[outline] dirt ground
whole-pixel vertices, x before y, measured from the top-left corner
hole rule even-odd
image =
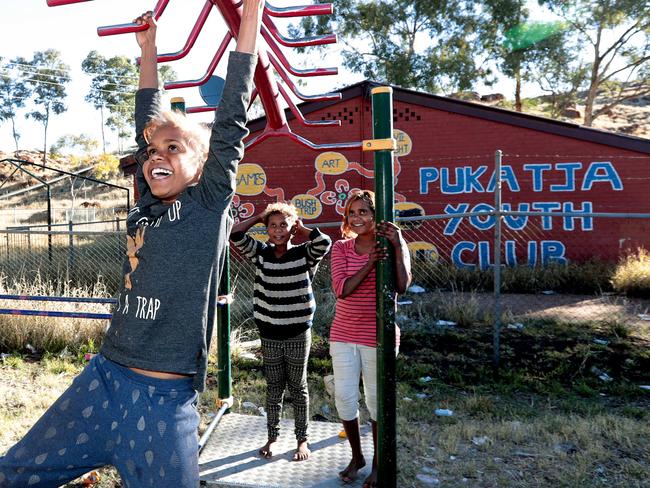
[[[515,488],[545,487],[580,488],[603,486],[623,488],[648,486],[649,454],[642,440],[648,433],[647,410],[648,400],[636,384],[647,384],[647,358],[641,362],[626,360],[620,355],[612,354],[612,360],[623,364],[621,371],[609,370],[616,381],[590,383],[593,392],[584,385],[578,398],[569,389],[552,395],[551,390],[529,391],[523,386],[504,391],[489,385],[464,383],[476,366],[475,357],[490,340],[476,334],[490,335],[481,327],[454,335],[427,335],[436,347],[430,347],[406,332],[403,336],[404,353],[401,359],[406,374],[416,380],[398,383],[398,454],[402,479],[410,481],[399,486],[418,488],[429,486],[421,481],[435,476],[441,486],[489,488],[500,486]],[[650,301],[610,296],[506,294],[502,299],[502,311],[509,311],[513,320],[527,323],[528,319],[551,317],[571,323],[616,320],[624,323],[633,331],[625,349],[648,343]],[[18,441],[71,382],[76,373],[73,368],[59,373],[44,360],[31,362],[28,358],[15,368],[0,360],[0,454]],[[570,366],[575,357],[565,337],[549,343],[545,337],[526,333],[512,330],[504,331],[504,343],[534,365],[542,353],[564,355],[556,361]],[[263,380],[239,364],[235,396],[262,402]],[[456,295],[431,294],[422,300],[460,300],[486,311],[493,310],[493,297],[490,293]],[[95,488],[115,488],[120,486],[115,470],[100,471],[103,480]],[[632,383],[633,393],[615,390],[615,385],[625,372]],[[437,406],[455,411],[454,417],[439,419],[431,413]],[[528,367],[510,352],[507,359],[523,371]],[[309,384],[314,404],[319,401],[318,390]],[[416,379],[427,375],[435,377],[429,384]],[[584,358],[589,361],[603,352],[592,351]],[[418,349],[407,350],[408,340],[417,342]],[[575,369],[591,376],[589,365]],[[583,341],[588,350],[592,346],[588,337]],[[634,374],[624,371],[626,365],[634,369]],[[441,362],[434,358],[434,353],[444,357]],[[67,487],[82,487],[78,482]],[[617,352],[618,343],[611,350]]]
[[[650,299],[630,298],[604,294],[599,296],[560,294],[540,294],[536,295],[526,294],[502,294],[501,299],[501,305],[502,311],[509,311],[516,317],[521,316],[532,318],[554,318],[567,321],[605,321],[615,319],[623,321],[630,326],[650,329]],[[482,308],[493,307],[494,299],[493,295],[485,293],[471,294],[467,293],[468,301],[473,295]]]

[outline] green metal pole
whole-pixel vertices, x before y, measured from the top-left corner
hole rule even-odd
[[[377,452],[378,472],[378,487],[396,487],[396,445],[395,336],[395,310],[394,295],[395,287],[394,262],[395,258],[392,246],[385,238],[379,238],[380,245],[389,249],[389,259],[377,263],[376,274],[377,318],[378,343],[377,347],[378,427]],[[376,207],[376,221],[394,221],[394,211],[393,152],[391,148],[374,152],[374,164]],[[393,139],[392,87],[377,87],[372,90],[373,140]]]
[[[216,312],[217,320],[217,349],[218,353],[217,362],[217,372],[218,396],[220,400],[226,400],[231,398],[232,392],[231,362],[230,353],[230,305],[227,303],[222,305],[214,305],[218,307]],[[218,295],[230,295],[230,250],[228,244],[225,251],[225,257],[222,265],[221,276],[218,288]],[[175,97],[170,100],[171,109],[186,113],[186,107],[184,98],[180,97]]]
[[[502,151],[498,149],[495,153],[495,226],[494,257],[494,311],[493,340],[493,367],[498,368],[500,360],[500,340],[501,318],[501,268],[502,222]]]
[[[217,313],[217,344],[218,348],[217,369],[218,399],[225,400],[231,398],[232,394],[231,360],[230,341],[230,304],[226,304],[218,306]],[[228,243],[226,250],[219,287],[218,295],[226,295],[230,294],[230,252]]]

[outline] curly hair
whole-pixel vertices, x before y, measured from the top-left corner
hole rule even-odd
[[[264,221],[265,226],[268,226],[268,222],[271,215],[278,214],[283,215],[291,227],[299,218],[296,207],[292,204],[289,204],[281,202],[277,202],[268,205],[265,210]]]
[[[157,110],[152,116],[143,131],[143,135],[147,143],[149,143],[155,132],[164,127],[174,127],[181,131],[186,140],[187,145],[195,154],[201,168],[207,158],[208,154],[210,134],[210,130],[204,125],[193,122],[188,119],[184,113],[174,110]]]
[[[351,204],[358,200],[362,200],[366,202],[375,216],[375,193],[369,190],[355,190],[349,193],[344,210],[344,217],[341,226],[341,233],[344,238],[351,238],[356,237],[356,233],[353,232],[349,224],[348,220]]]

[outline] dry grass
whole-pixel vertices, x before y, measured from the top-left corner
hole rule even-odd
[[[650,486],[650,453],[647,442],[650,426],[643,399],[629,400],[612,397],[580,398],[568,393],[562,396],[544,395],[522,391],[510,394],[496,391],[496,387],[480,388],[453,388],[436,380],[425,385],[415,382],[402,381],[398,386],[398,459],[400,487],[422,487],[416,475],[434,473],[444,487],[511,487],[516,488],[545,487],[589,488],[600,486],[627,488]],[[60,364],[43,362],[31,364],[15,359],[5,360],[0,369],[0,452],[4,451],[25,432],[71,381],[75,371],[59,373]],[[236,402],[233,411],[256,415],[242,406],[245,400],[263,406],[265,385],[259,360],[241,360],[235,365],[234,380]],[[312,415],[335,411],[333,403],[324,391],[321,374],[312,373],[309,378]],[[201,396],[202,430],[210,420],[207,413],[214,410],[215,393],[211,390]],[[101,471],[103,479],[97,488],[118,488],[119,484],[115,470],[107,469]],[[454,417],[435,417],[434,408],[448,408],[454,411]],[[401,357],[401,367],[409,367],[409,359]],[[292,416],[291,408],[286,408],[283,416]]]
[[[650,383],[650,327],[636,315],[649,301],[609,296],[505,295],[504,319],[524,322],[523,330],[502,330],[502,368],[498,374],[491,369],[491,295],[476,293],[437,293],[410,297],[415,303],[399,308],[404,322],[401,353],[398,359],[398,487],[423,487],[418,475],[438,478],[442,487],[564,487],[568,488],[617,487],[650,487],[650,452],[647,440],[650,435],[650,395],[637,385]],[[29,363],[17,355],[7,356],[0,365],[0,453],[12,445],[62,392],[82,365],[78,355],[48,355],[37,363]],[[259,351],[252,357],[245,355],[241,341],[252,338],[235,330],[232,335],[234,412],[258,414],[242,405],[245,401],[264,406],[265,383]],[[309,367],[310,413],[336,421],[335,405],[324,389],[322,376],[331,373],[326,341],[315,335]],[[209,424],[216,400],[216,367],[211,356],[207,391],[200,397],[201,431]],[[120,483],[114,470],[105,468],[99,488],[118,488]],[[582,309],[604,320],[576,320],[576,312]],[[605,383],[592,370],[594,366],[609,373],[613,380]],[[458,320],[454,328],[435,327],[436,320]],[[453,409],[453,417],[436,417],[435,408]],[[608,341],[607,346],[593,343],[595,337]],[[292,417],[292,408],[285,408],[283,416]],[[419,379],[427,375],[434,379],[428,383]],[[362,409],[362,422],[368,417]]]
[[[650,298],[650,252],[643,248],[639,248],[636,252],[623,258],[617,267],[612,278],[612,283],[615,290],[621,293],[633,296],[640,296]]]
[[[650,431],[649,423],[606,413],[590,417],[552,411],[553,404],[542,405],[539,414],[531,419],[514,417],[490,421],[484,415],[466,416],[462,402],[453,401],[450,406],[457,406],[457,416],[450,420],[415,421],[429,408],[426,404],[414,409],[413,402],[409,402],[402,411],[415,412],[399,419],[400,443],[399,457],[402,465],[408,468],[401,474],[406,483],[401,486],[422,486],[412,480],[426,467],[437,471],[441,486],[458,487],[464,486],[487,487],[580,487],[611,486],[622,487],[647,486],[650,475],[650,455],[645,442]]]
[[[57,353],[67,348],[76,350],[91,342],[100,344],[108,321],[30,316],[0,315],[0,351],[24,351],[27,344],[39,351],[46,351]],[[36,296],[101,297],[109,297],[105,288],[100,282],[91,287],[74,288],[63,282],[56,283],[42,281],[38,278],[32,282],[21,281],[11,282],[3,274],[0,278],[0,293]],[[108,313],[108,306],[100,304],[4,300],[0,300],[0,308],[34,310],[41,310],[79,312]]]

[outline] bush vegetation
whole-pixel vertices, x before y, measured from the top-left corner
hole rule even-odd
[[[643,248],[639,248],[633,253],[623,258],[616,268],[611,279],[612,286],[617,292],[632,296],[650,298],[650,252]]]

